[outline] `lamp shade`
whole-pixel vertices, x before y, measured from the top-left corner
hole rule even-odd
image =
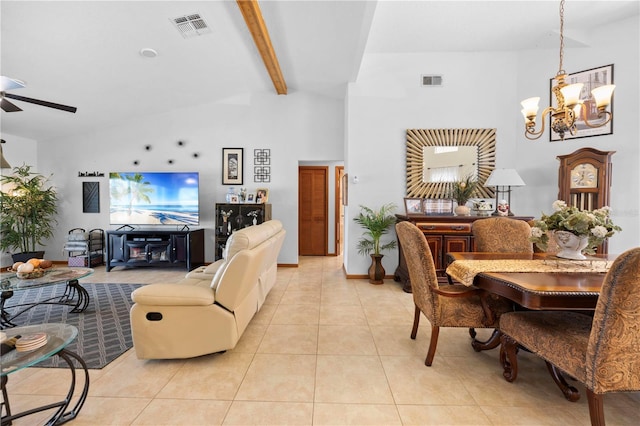
[[[515,169],[494,169],[491,173],[486,182],[485,181],[485,186],[489,187],[506,186],[525,186],[525,183],[519,175]]]

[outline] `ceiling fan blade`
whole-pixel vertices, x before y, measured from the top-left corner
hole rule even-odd
[[[77,111],[77,107],[68,106],[51,102],[30,98],[16,95],[7,93],[5,93],[4,97],[35,104],[43,106],[61,110],[73,113]]]
[[[0,106],[3,111],[8,112],[14,112],[21,111],[23,110],[14,104],[8,101],[7,101],[4,97],[0,99]]]
[[[3,76],[0,76],[0,90],[3,91],[21,88],[25,88],[25,83],[19,80]]]

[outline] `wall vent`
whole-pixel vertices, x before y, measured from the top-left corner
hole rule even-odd
[[[199,13],[192,13],[194,14],[185,15],[169,19],[173,24],[181,35],[185,38],[188,38],[205,34],[211,33],[211,29]]]
[[[422,75],[422,86],[431,87],[433,87],[442,86],[443,82],[443,78],[442,75]]]

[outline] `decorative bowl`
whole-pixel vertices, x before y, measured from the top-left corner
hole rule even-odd
[[[35,268],[33,271],[29,272],[18,272],[12,269],[10,269],[11,271],[16,273],[16,276],[20,279],[32,279],[39,278],[43,276],[45,272],[45,270],[40,268]]]

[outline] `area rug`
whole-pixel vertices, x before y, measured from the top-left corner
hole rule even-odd
[[[89,293],[90,302],[86,310],[81,313],[71,313],[72,306],[49,304],[39,305],[23,313],[12,321],[18,326],[43,324],[44,323],[64,323],[73,325],[78,328],[78,337],[66,348],[82,357],[90,369],[101,369],[133,346],[129,316],[129,312],[133,303],[130,297],[131,292],[142,284],[116,284],[80,283]],[[19,291],[15,292],[13,297],[6,302],[10,306],[45,299],[63,294],[66,286],[61,284]],[[38,367],[66,367],[66,363],[57,357],[52,357],[46,362],[39,363]]]

